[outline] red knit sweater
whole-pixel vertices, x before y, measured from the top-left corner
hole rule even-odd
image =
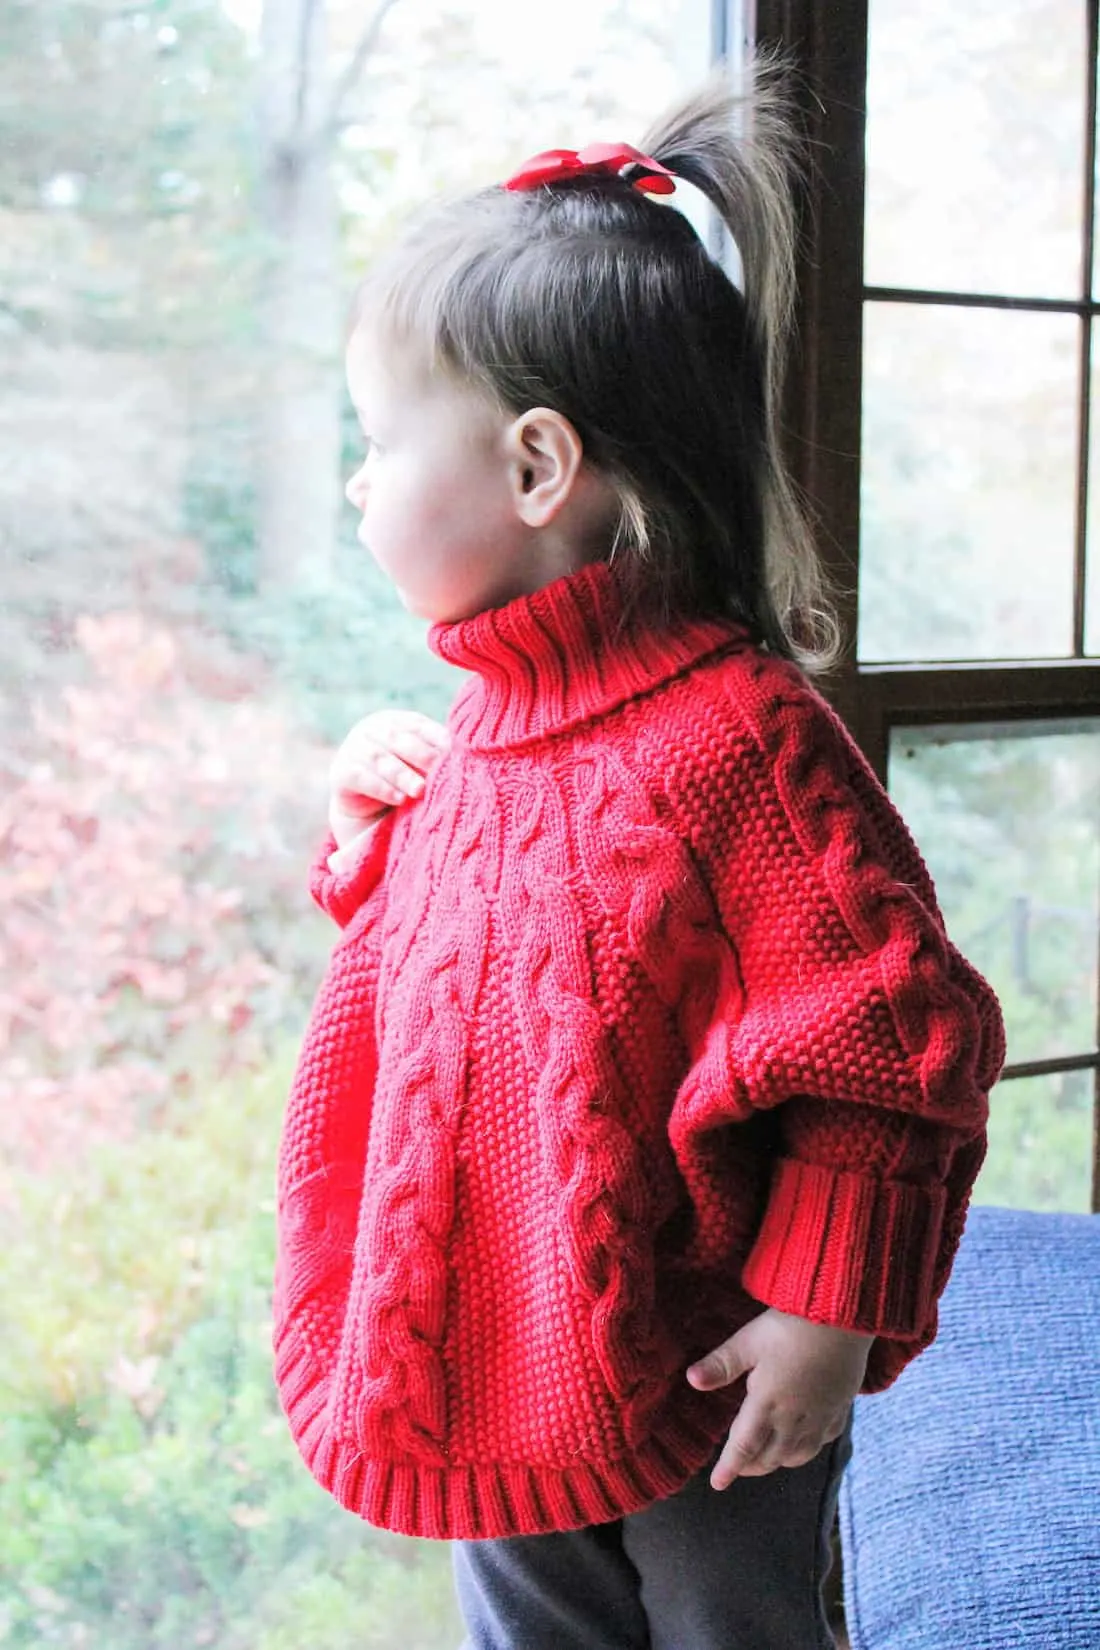
[[[902,823],[839,722],[795,668],[762,654],[724,622],[683,622],[661,630],[626,624],[614,573],[595,565],[507,606],[431,633],[436,652],[473,673],[450,714],[453,744],[417,802],[384,816],[350,873],[315,868],[314,893],[343,928],[302,1049],[281,1147],[275,1329],[277,1379],[293,1433],[313,1473],[341,1502],[374,1523],[413,1535],[474,1538],[563,1529],[614,1518],[678,1489],[713,1452],[741,1392],[696,1393],[684,1369],[767,1305],[875,1335],[865,1389],[883,1388],[930,1339],[983,1150],[988,1093],[1004,1056],[995,997],[946,939],[929,877]]]

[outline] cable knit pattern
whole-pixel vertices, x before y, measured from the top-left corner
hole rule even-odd
[[[516,1019],[527,1069],[538,1074],[534,1102],[546,1163],[559,1189],[556,1213],[570,1269],[591,1328],[593,1349],[609,1395],[623,1407],[623,1432],[630,1442],[641,1434],[644,1419],[637,1409],[652,1391],[652,1267],[644,1265],[644,1234],[652,1220],[645,1168],[623,1119],[606,1102],[618,1087],[599,1010],[594,1001],[583,908],[572,881],[569,823],[561,790],[551,777],[534,768],[520,797],[515,841],[520,898],[506,906],[505,944],[516,960]]]
[[[471,673],[451,712],[452,745],[418,801],[385,816],[339,876],[318,859],[313,893],[343,929],[301,1053],[280,1158],[275,1372],[294,1435],[313,1473],[349,1508],[404,1533],[472,1538],[565,1529],[622,1515],[680,1487],[712,1452],[737,1403],[737,1393],[696,1394],[684,1367],[767,1305],[876,1334],[865,1391],[887,1385],[930,1338],[984,1147],[987,1095],[1004,1055],[993,993],[948,942],[928,875],[903,825],[837,719],[793,668],[757,652],[737,628],[711,620],[652,626],[625,611],[615,570],[596,565],[477,619],[432,631],[434,650]]]

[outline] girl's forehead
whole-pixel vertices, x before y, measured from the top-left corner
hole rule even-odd
[[[349,339],[346,351],[347,380],[353,403],[367,417],[398,416],[411,409],[414,414],[429,414],[434,417],[452,414],[472,424],[497,423],[505,416],[502,410],[473,385],[465,385],[440,369],[433,370],[424,352],[408,341],[396,340],[376,327],[359,324]]]
[[[349,385],[354,400],[392,396],[402,383],[408,383],[408,374],[397,360],[392,342],[383,338],[376,329],[360,325],[353,331],[346,348],[346,368]]]
[[[353,331],[346,348],[346,371],[352,398],[358,403],[383,401],[387,404],[422,402],[447,388],[441,374],[430,369],[425,353],[409,341],[396,339],[379,326],[361,323]]]

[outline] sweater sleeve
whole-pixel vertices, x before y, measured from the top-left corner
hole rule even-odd
[[[352,1271],[378,1064],[376,1025],[381,950],[379,936],[387,899],[384,875],[392,824],[392,810],[364,835],[346,871],[333,874],[327,862],[336,844],[330,836],[311,867],[311,890],[318,904],[346,931],[334,947],[301,1047],[282,1125],[277,1174],[277,1246],[273,1313],[277,1374],[285,1402],[301,1399],[316,1387],[315,1370],[330,1360],[340,1335]]]
[[[1003,1025],[995,995],[948,940],[930,878],[906,828],[838,719],[793,668],[762,659],[726,708],[731,728],[692,836],[734,955],[734,1001],[722,1004],[723,1092],[710,1091],[715,1122],[770,1111],[777,1150],[764,1212],[742,1274],[743,1286],[760,1302],[794,1314],[876,1335],[865,1389],[884,1387],[935,1334],[937,1305],[961,1235],[970,1192],[984,1156],[988,1095],[1004,1059]]]
[[[332,870],[328,862],[338,847],[334,835],[328,834],[311,867],[309,881],[311,894],[318,906],[342,928],[347,926],[383,878],[397,810],[391,808],[364,831],[355,844],[356,852],[350,864],[338,871]]]

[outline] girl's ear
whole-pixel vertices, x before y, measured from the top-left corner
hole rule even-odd
[[[572,423],[562,415],[550,409],[540,407],[528,411],[516,418],[506,433],[506,447],[513,504],[518,517],[529,527],[538,528],[550,524],[569,500],[583,462],[583,445]]]

